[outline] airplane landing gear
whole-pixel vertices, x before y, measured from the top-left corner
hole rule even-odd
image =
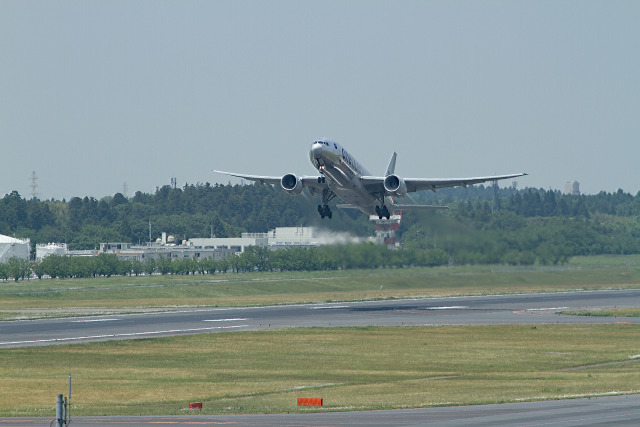
[[[375,209],[376,214],[378,215],[379,219],[386,218],[388,221],[390,218],[390,213],[386,205],[382,205],[382,208],[379,207],[381,206],[376,206]]]
[[[323,218],[328,217],[330,220],[332,217],[332,212],[327,204],[323,204],[325,205],[318,205],[318,211],[322,219],[325,219]]]

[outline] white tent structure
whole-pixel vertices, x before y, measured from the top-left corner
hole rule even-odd
[[[29,260],[30,258],[30,239],[19,239],[3,235],[0,234],[0,262],[7,262],[9,259],[14,257]]]

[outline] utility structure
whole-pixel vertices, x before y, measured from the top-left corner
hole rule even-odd
[[[60,427],[67,426],[71,424],[71,375],[69,372],[68,398],[63,397],[63,394],[58,394],[56,402],[56,419],[50,423],[52,426],[55,422],[55,427]]]
[[[34,171],[32,171],[31,178],[31,193],[32,199],[36,199],[37,193],[36,191],[37,187],[37,179],[36,172]]]
[[[376,240],[390,247],[396,247],[396,241],[395,234],[399,227],[402,217],[402,210],[392,211],[392,214],[389,219],[382,218],[382,220],[375,215],[370,215],[370,220],[376,220]]]

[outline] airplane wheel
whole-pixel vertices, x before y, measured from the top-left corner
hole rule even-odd
[[[390,213],[386,205],[383,205],[381,212],[381,216],[386,218],[388,221],[390,218]]]
[[[322,213],[323,219],[325,216],[332,219],[332,213],[328,205],[324,205],[322,211],[323,209],[323,215]]]

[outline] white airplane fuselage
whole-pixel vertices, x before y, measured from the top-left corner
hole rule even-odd
[[[364,187],[360,176],[371,175],[360,163],[337,142],[326,139],[316,140],[312,145],[309,153],[311,163],[325,179],[327,185],[335,195],[347,204],[357,207],[364,213],[368,215],[376,214],[375,207],[384,203],[370,194]]]

